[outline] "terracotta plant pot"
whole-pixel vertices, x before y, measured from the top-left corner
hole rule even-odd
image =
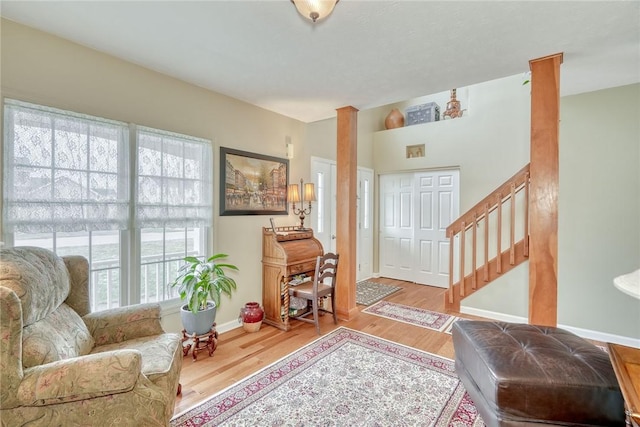
[[[264,317],[264,311],[257,302],[249,302],[245,304],[245,307],[241,308],[239,317],[243,323],[243,328],[248,332],[256,332],[260,329],[262,321]]]
[[[385,120],[385,129],[392,129],[396,128],[403,127],[405,123],[405,119],[403,114],[395,107],[387,116]]]

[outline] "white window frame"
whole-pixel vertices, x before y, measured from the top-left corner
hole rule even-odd
[[[138,127],[134,124],[128,124],[129,131],[128,150],[129,159],[127,172],[129,176],[129,212],[127,229],[117,231],[119,238],[119,301],[117,306],[121,307],[141,303],[142,286],[141,279],[143,261],[141,257],[141,240],[142,228],[136,226],[136,203],[138,167],[138,148],[137,133]],[[170,136],[210,144],[210,161],[206,170],[209,187],[208,193],[210,208],[210,214],[206,225],[199,227],[200,256],[211,253],[213,226],[213,169],[214,155],[211,141],[149,128],[140,127],[142,129],[156,131]],[[10,102],[32,106],[44,111],[49,110],[58,114],[65,114],[103,121],[100,117],[89,116],[18,101],[8,100]],[[179,297],[157,301],[164,308],[175,308],[181,305]],[[14,232],[3,229],[4,247],[11,247],[15,244]],[[60,232],[52,231],[51,241],[52,249],[56,251],[58,236]],[[87,236],[89,247],[91,253],[92,232],[88,230]],[[166,256],[165,250],[166,238],[162,239],[162,258]],[[5,128],[12,125],[3,120]],[[94,308],[92,299],[92,310],[99,310],[104,308]],[[161,261],[159,265],[165,266],[165,261]],[[6,169],[6,158],[2,167]],[[3,209],[3,223],[5,218],[5,213]],[[8,172],[4,170],[4,177]],[[90,271],[92,278],[94,273]]]

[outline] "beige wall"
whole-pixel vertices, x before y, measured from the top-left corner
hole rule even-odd
[[[261,301],[261,227],[269,225],[269,216],[218,216],[219,147],[224,146],[279,157],[286,156],[285,138],[290,135],[292,142],[305,141],[305,124],[155,72],[10,21],[2,20],[1,83],[2,96],[45,105],[209,139],[214,142],[214,201],[215,205],[213,251],[229,253],[229,261],[237,265],[241,271],[237,274],[238,290],[231,300],[224,297],[216,320],[219,324],[236,320],[240,309],[247,301]],[[309,150],[303,148],[304,144],[296,143],[296,157],[291,161],[290,179],[294,182],[301,177],[308,181]],[[165,321],[165,326],[172,330],[181,330],[179,321],[176,316]],[[295,223],[295,217],[276,217],[282,225]]]
[[[640,302],[626,296],[612,286],[612,278],[640,267],[640,84],[562,98],[561,106],[559,224],[559,256],[558,267],[559,289],[558,323],[583,335],[598,338],[640,343]],[[375,174],[459,166],[461,181],[461,213],[466,211],[529,161],[529,137],[530,109],[529,86],[522,86],[521,76],[514,76],[468,87],[468,114],[458,119],[376,132],[372,135]],[[463,311],[508,320],[526,321],[528,314],[528,264],[525,263],[463,301]],[[426,145],[425,158],[405,159],[405,145],[422,144]]]
[[[558,273],[559,287],[558,323],[565,325],[635,338],[640,347],[640,302],[624,294],[613,286],[613,278],[640,268],[640,83],[611,89],[562,98],[561,104],[560,151],[559,223],[558,243],[559,247]]]
[[[561,98],[560,155],[558,235],[558,325],[596,339],[616,341],[629,345],[640,345],[640,301],[632,299],[616,289],[612,283],[613,278],[640,268],[640,84],[627,86]],[[489,286],[463,301],[464,306],[472,313],[494,313],[527,319],[528,297],[528,264],[517,267],[524,281],[520,283],[500,283]],[[512,282],[509,273],[505,278]]]
[[[389,130],[384,130],[374,133],[374,165],[376,174],[445,168],[460,168],[460,214],[464,213],[529,162],[529,140],[530,90],[528,86],[523,86],[521,76],[512,76],[471,86],[458,91],[462,109],[467,109],[461,118],[452,119]],[[528,299],[526,288],[528,271],[526,267],[517,269],[495,281],[491,286],[501,297],[498,301],[509,301],[508,305],[498,302],[500,313],[517,316],[527,312]],[[407,159],[405,146],[425,143],[425,157]],[[463,305],[486,310],[492,305],[476,301],[482,296],[478,293],[464,300]],[[444,113],[448,96],[447,92],[445,98],[434,99]],[[394,105],[404,112],[407,103]],[[384,107],[385,114],[391,109]],[[412,104],[417,104],[419,100],[414,100]],[[431,101],[423,97],[422,101]]]
[[[239,290],[232,300],[224,299],[217,323],[234,322],[241,305],[250,300],[261,301],[261,227],[269,224],[266,216],[218,217],[218,146],[225,146],[284,158],[287,135],[295,145],[295,156],[290,165],[290,180],[309,179],[310,156],[335,159],[336,119],[305,124],[143,68],[47,34],[2,19],[0,95],[46,105],[211,139],[215,145],[214,180],[215,184],[214,251],[226,251],[241,270],[238,276]],[[561,114],[559,252],[559,322],[567,326],[640,339],[640,305],[610,286],[612,277],[640,267],[640,221],[639,84],[626,87],[563,98]],[[358,163],[379,173],[456,166],[461,168],[461,211],[466,210],[529,161],[529,87],[521,85],[521,77],[515,76],[470,87],[463,108],[469,108],[464,118],[382,132],[384,118],[393,106],[404,107],[422,102],[421,98],[394,105],[360,111],[358,119]],[[525,265],[465,301],[465,307],[526,319],[528,273]],[[426,143],[426,156],[421,159],[404,159],[404,145]],[[277,217],[279,223],[295,224],[295,217]],[[172,331],[181,328],[173,317],[166,323]]]
[[[456,167],[460,167],[460,187],[461,191],[460,206],[461,213],[472,207],[483,197],[529,162],[529,133],[528,120],[530,108],[529,101],[529,87],[523,86],[520,76],[513,76],[464,88],[468,95],[461,106],[467,110],[461,118],[447,120],[376,132],[373,136],[373,146],[374,168],[377,174],[391,173],[401,171]],[[425,157],[406,159],[406,145],[425,144]],[[444,103],[438,102],[443,113],[445,108]]]

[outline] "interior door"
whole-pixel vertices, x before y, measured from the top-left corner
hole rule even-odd
[[[448,287],[449,253],[449,240],[446,236],[446,227],[459,216],[459,205],[456,188],[458,187],[459,173],[456,169],[447,171],[423,172],[415,174],[416,211],[415,234],[415,283]]]
[[[379,242],[380,276],[395,278],[401,280],[414,281],[414,191],[413,174],[392,174],[380,176],[380,237]]]
[[[459,170],[444,170],[384,175],[380,175],[380,204],[379,208],[380,220],[380,275],[418,283],[444,287],[448,287],[449,259],[449,241],[446,237],[446,227],[459,216]]]

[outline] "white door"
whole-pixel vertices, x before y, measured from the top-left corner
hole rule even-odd
[[[312,157],[311,164],[311,181],[315,183],[317,200],[315,213],[311,214],[311,225],[314,230],[315,237],[321,242],[325,251],[336,252],[336,191],[337,167],[334,161]],[[362,280],[372,276],[373,248],[373,170],[359,167],[358,172],[357,195],[357,244],[356,248],[357,254],[357,280]]]
[[[449,242],[445,235],[446,227],[459,216],[459,170],[447,170],[386,175],[380,175],[380,272],[382,276],[411,281],[418,283],[444,287],[448,286],[449,252]]]
[[[380,237],[379,244],[380,272],[381,276],[410,281],[414,281],[414,210],[413,206],[414,194],[413,174],[380,175]]]
[[[449,171],[423,172],[415,174],[415,188],[416,196],[415,211],[416,219],[414,232],[416,249],[415,268],[415,282],[422,284],[426,284],[444,287],[448,287],[449,253],[449,240],[446,236],[446,227],[459,216],[459,204],[457,193],[459,174],[457,170],[447,170]]]

